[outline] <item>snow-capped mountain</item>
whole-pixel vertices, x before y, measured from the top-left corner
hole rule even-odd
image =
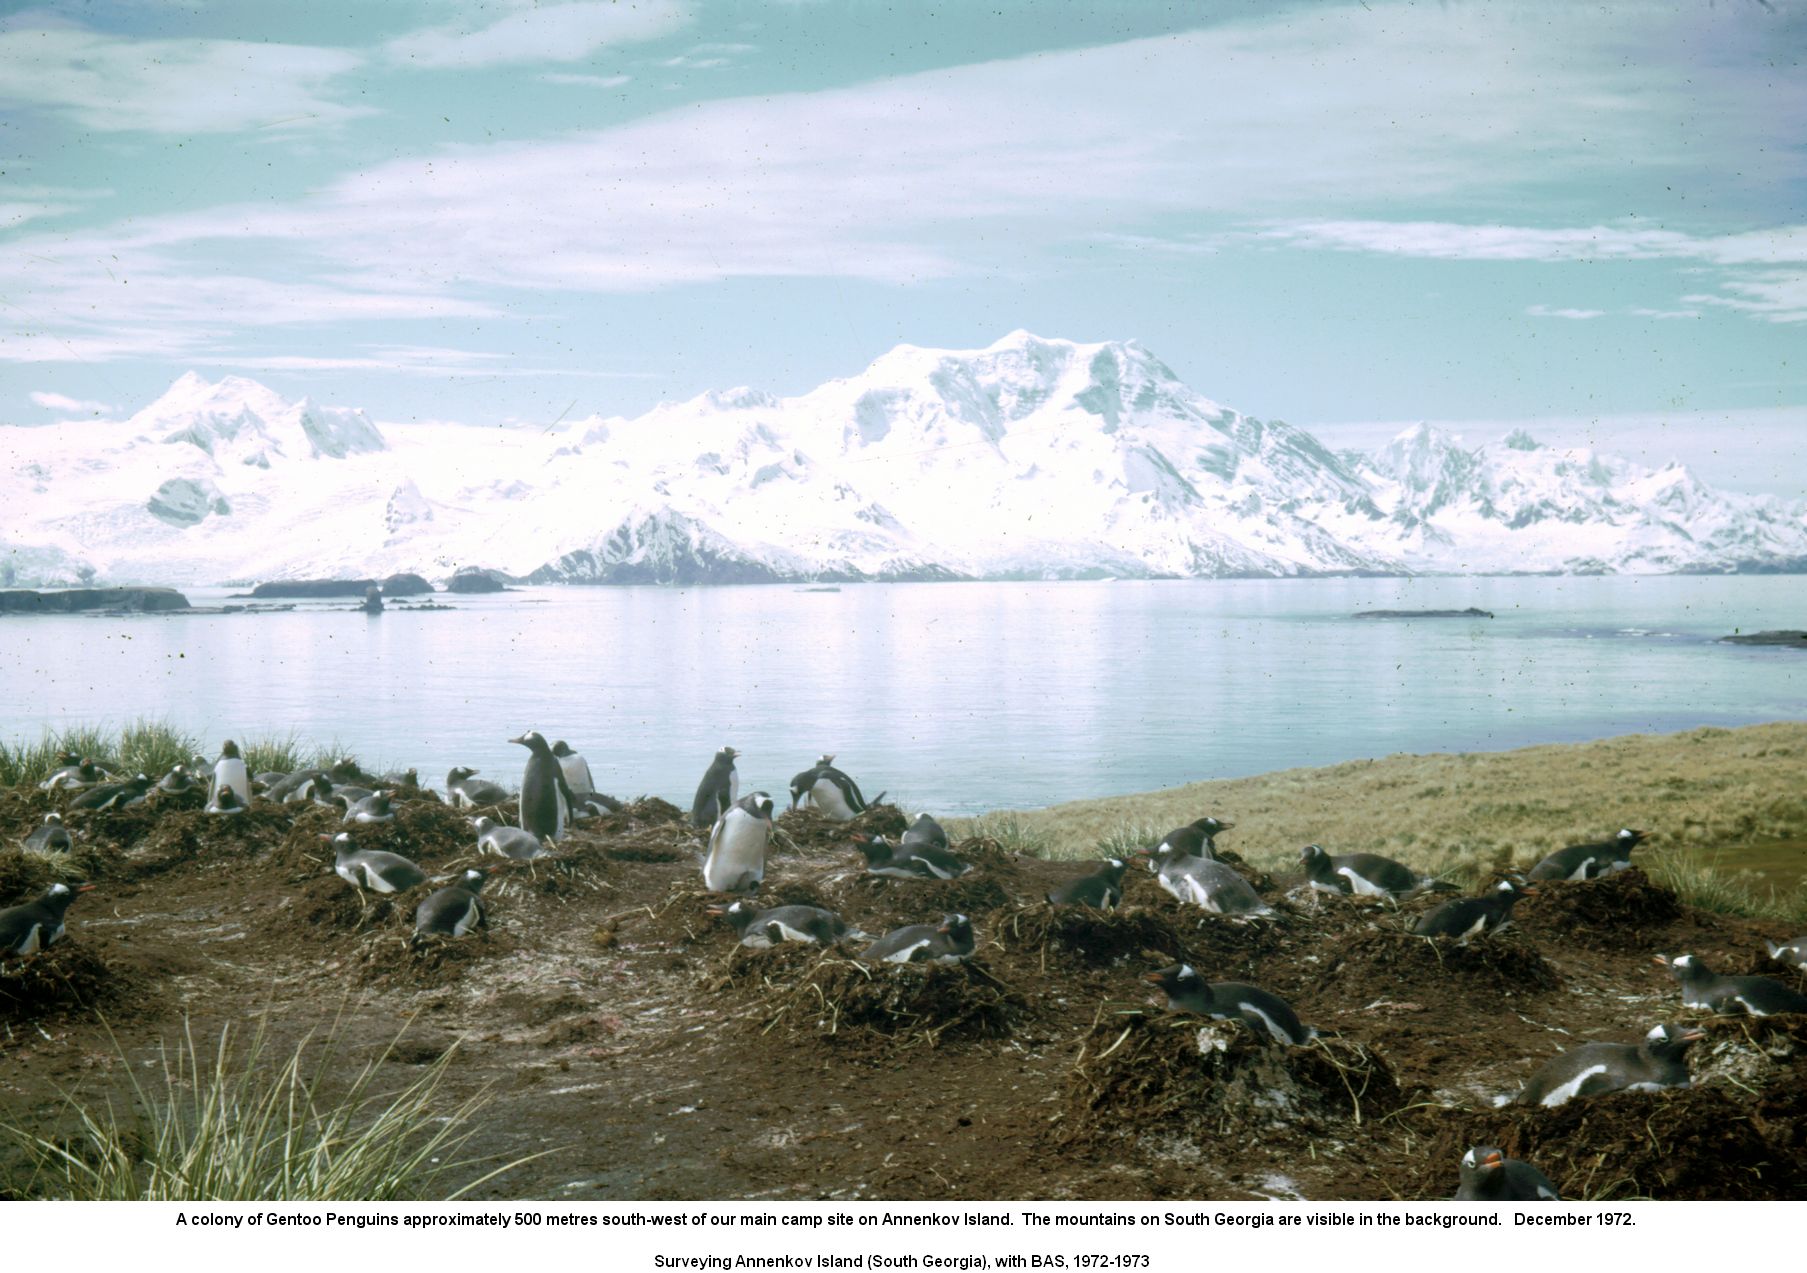
[[[1332,454],[1305,430],[1249,417],[1201,396],[1135,342],[1083,344],[1016,333],[981,351],[895,348],[858,374],[789,399],[741,388],[662,405],[637,418],[590,418],[550,432],[372,423],[359,412],[292,401],[241,377],[212,384],[191,373],[126,422],[0,429],[9,517],[0,539],[0,574],[21,585],[82,581],[200,583],[412,571],[443,578],[460,566],[484,566],[537,582],[714,582],[881,579],[1272,576],[1321,573],[1662,571],[1797,568],[1807,565],[1807,508],[1707,489],[1677,465],[1653,471],[1614,457],[1542,447],[1521,434],[1476,449],[1425,425],[1407,431],[1376,455]]]

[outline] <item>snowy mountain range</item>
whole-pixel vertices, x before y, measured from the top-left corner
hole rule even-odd
[[[1711,490],[1677,464],[1654,470],[1596,452],[1545,448],[1521,433],[1476,449],[1427,425],[1407,430],[1377,454],[1333,453],[1302,429],[1245,415],[1202,397],[1136,342],[1083,344],[1017,333],[977,352],[897,347],[856,375],[787,399],[741,388],[658,407],[638,418],[591,418],[544,432],[440,425],[375,425],[360,411],[289,401],[258,383],[233,376],[212,384],[191,372],[127,421],[0,428],[1,582],[24,587],[84,582],[200,584],[414,572],[441,579],[463,566],[492,568],[529,582],[740,582],[792,580],[1283,576],[1362,573],[1589,573],[1807,569],[1807,505]]]

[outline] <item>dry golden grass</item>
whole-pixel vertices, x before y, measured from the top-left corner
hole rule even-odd
[[[1299,847],[1316,841],[1334,853],[1377,852],[1459,881],[1473,881],[1499,865],[1526,867],[1564,844],[1607,838],[1623,825],[1650,831],[1653,841],[1640,854],[1654,870],[1665,860],[1699,862],[1721,852],[1735,862],[1738,850],[1807,840],[1807,723],[1790,722],[1735,729],[1704,728],[1673,735],[1632,735],[1590,743],[1540,746],[1502,753],[1405,755],[1194,784],[1170,790],[1072,803],[1011,815],[1019,836],[1055,858],[1096,857],[1102,841],[1120,848],[1127,837],[1149,844],[1163,832],[1210,813],[1237,825],[1219,843],[1264,869],[1294,869]]]

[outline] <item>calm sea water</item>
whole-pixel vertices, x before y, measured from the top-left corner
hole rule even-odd
[[[587,754],[601,789],[622,797],[656,793],[685,806],[714,749],[725,743],[740,748],[742,785],[783,793],[791,775],[828,750],[867,790],[948,814],[1048,803],[1397,752],[1500,750],[1535,743],[1807,717],[1807,659],[1794,651],[1728,647],[1713,640],[1732,631],[1803,625],[1803,581],[1783,576],[863,585],[822,592],[789,587],[533,589],[480,598],[442,598],[453,610],[364,617],[343,600],[282,613],[119,618],[49,617],[0,620],[0,738],[35,741],[45,728],[159,717],[208,739],[286,734],[339,743],[368,763],[416,767],[437,785],[453,764],[471,764],[501,782],[517,782],[526,752],[504,740],[532,727]],[[1358,608],[1492,609],[1494,620],[1352,620]],[[196,604],[219,601],[223,591],[190,590]]]

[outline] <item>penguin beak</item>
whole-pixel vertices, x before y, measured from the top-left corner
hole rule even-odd
[[[97,887],[91,883],[84,883],[74,887],[74,892],[78,893],[83,893],[94,890]]]
[[[512,743],[525,745],[526,741],[525,735],[508,739],[505,741]]]
[[[1681,1042],[1694,1042],[1705,1038],[1705,1032],[1698,1029],[1690,1029],[1681,1036]]]
[[[1658,966],[1669,967],[1669,962],[1667,957],[1661,954],[1652,955],[1652,962]]]
[[[1503,1165],[1503,1159],[1501,1153],[1495,1152],[1482,1159],[1477,1165],[1483,1169],[1494,1169]]]
[[[1162,974],[1158,972],[1149,972],[1142,975],[1142,980],[1151,984],[1161,984],[1163,980]]]

